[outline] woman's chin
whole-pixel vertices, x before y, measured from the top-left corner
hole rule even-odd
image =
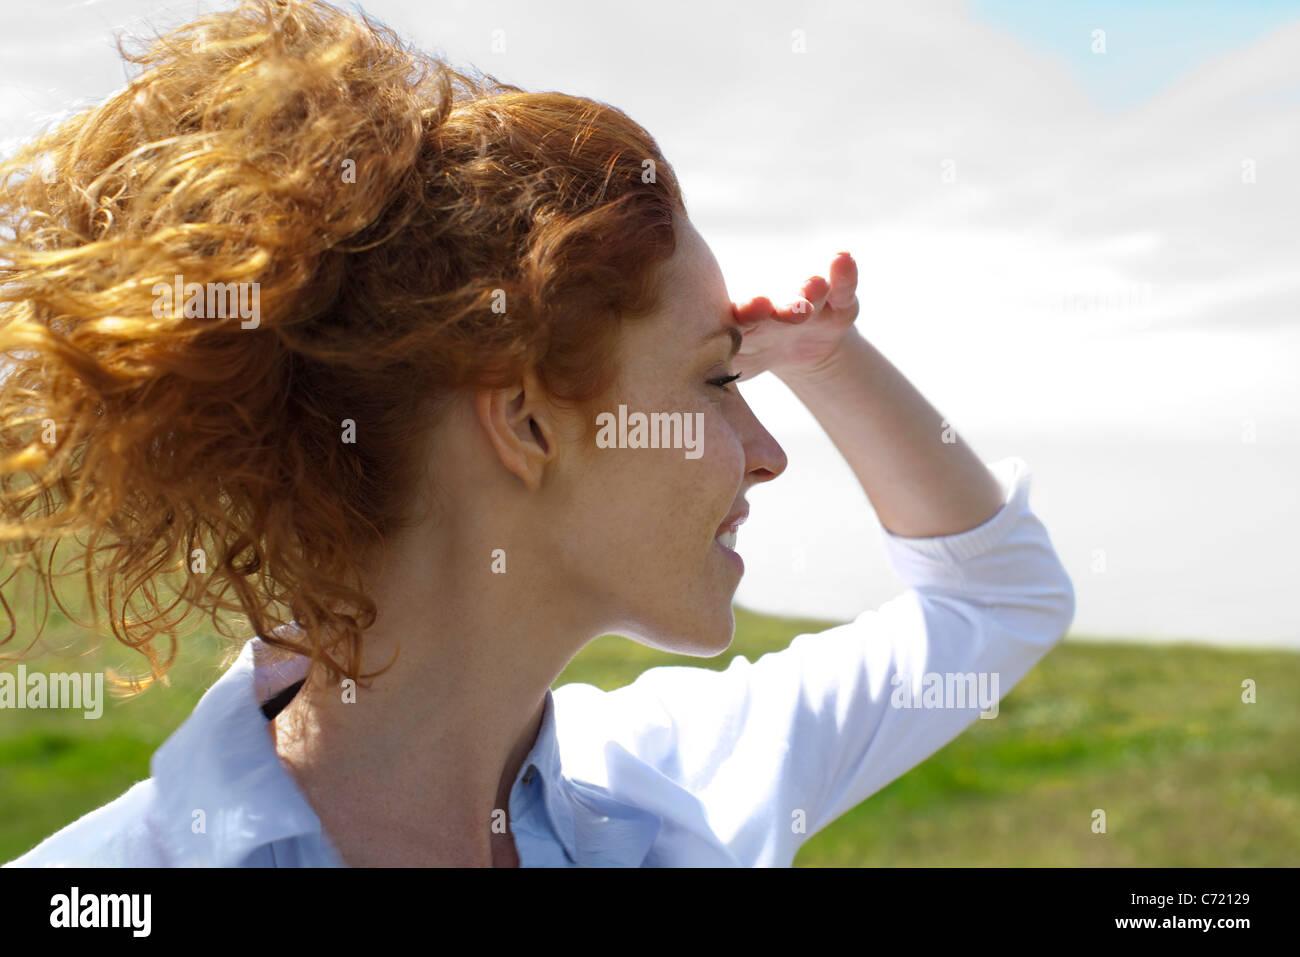
[[[696,631],[679,643],[676,653],[698,657],[714,657],[726,651],[733,641],[735,625],[734,616],[730,602],[728,602],[725,611],[725,618],[719,621],[716,627],[706,630]]]
[[[709,628],[693,628],[689,631],[670,629],[657,630],[650,634],[628,635],[639,643],[663,652],[694,657],[714,657],[726,651],[734,637],[734,614],[728,601],[724,618]]]

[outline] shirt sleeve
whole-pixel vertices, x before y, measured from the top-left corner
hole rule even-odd
[[[676,666],[649,669],[630,685],[606,695],[611,734],[633,753],[699,797],[713,829],[744,864],[789,864],[801,843],[945,745],[984,713],[996,714],[996,704],[1064,634],[1075,616],[1074,590],[1045,529],[1029,507],[1030,472],[1024,460],[1014,456],[988,465],[1005,493],[1002,508],[983,525],[955,535],[910,539],[883,532],[888,559],[907,587],[901,595],[839,627],[797,636],[786,649],[750,661],[738,655],[724,671]]]

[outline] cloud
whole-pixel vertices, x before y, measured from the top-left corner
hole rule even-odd
[[[601,9],[582,2],[473,4],[372,1],[364,8],[416,44],[528,88],[566,90],[615,104],[651,130],[680,174],[693,218],[720,258],[733,294],[789,293],[841,247],[858,253],[874,335],[901,353],[929,358],[960,394],[977,394],[984,372],[936,355],[929,343],[942,341],[1040,363],[1076,352],[1081,342],[1134,335],[1149,340],[1210,330],[1258,332],[1297,321],[1295,209],[1300,208],[1300,92],[1293,64],[1300,62],[1300,22],[1202,62],[1131,110],[1097,109],[1077,72],[1062,60],[978,19],[958,0],[920,4],[790,3],[780,0],[734,5],[679,2]],[[33,4],[8,40],[0,75],[0,128],[20,134],[77,97],[105,96],[124,82],[110,39],[117,26],[165,25],[194,11],[192,5],[105,1],[88,8]],[[1057,414],[1118,420],[1138,397],[1119,383],[1111,395],[1077,404],[1086,382],[1067,367],[1053,372],[1060,388],[1043,399]],[[1199,374],[1169,386],[1194,394],[1221,386]]]

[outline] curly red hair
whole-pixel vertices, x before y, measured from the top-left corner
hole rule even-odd
[[[68,538],[95,611],[106,606],[115,638],[147,655],[153,681],[175,660],[178,630],[195,614],[229,639],[225,617],[233,611],[266,640],[359,681],[362,634],[376,614],[356,562],[401,522],[422,462],[416,454],[444,399],[459,390],[504,387],[531,367],[555,399],[586,412],[612,384],[618,323],[658,308],[661,266],[674,252],[673,222],[686,209],[676,178],[650,135],[618,109],[589,99],[520,89],[480,74],[469,76],[403,43],[388,27],[312,0],[258,0],[187,23],[122,56],[142,69],[123,91],[25,145],[0,168],[0,540],[59,605],[53,551]],[[255,290],[256,322],[157,306],[177,278],[210,290],[215,282]],[[154,644],[160,634],[171,640],[165,657]],[[302,632],[272,633],[294,619]]]

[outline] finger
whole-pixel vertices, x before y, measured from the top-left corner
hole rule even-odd
[[[767,317],[777,321],[789,324],[801,323],[810,317],[815,311],[815,304],[804,296],[799,296],[791,301],[778,307],[773,305]],[[770,300],[762,296],[764,301],[770,304]]]
[[[831,284],[821,276],[814,276],[805,282],[801,290],[803,296],[812,306],[814,310],[820,309],[825,302],[831,288]]]
[[[732,307],[733,313],[738,322],[744,324],[752,324],[771,315],[773,308],[771,301],[766,296],[757,296],[743,303],[733,303]]]
[[[774,312],[774,318],[784,322],[797,323],[805,321],[815,313],[817,305],[806,297],[799,297],[789,304]]]
[[[857,265],[848,252],[840,252],[832,263],[830,271],[830,287],[826,302],[834,308],[848,307],[855,298],[858,279]]]
[[[813,305],[806,299],[801,297],[788,304],[777,308],[767,296],[758,296],[743,305],[733,303],[733,313],[739,322],[750,326],[764,319],[770,319],[790,324],[796,324],[804,321],[813,313]]]

